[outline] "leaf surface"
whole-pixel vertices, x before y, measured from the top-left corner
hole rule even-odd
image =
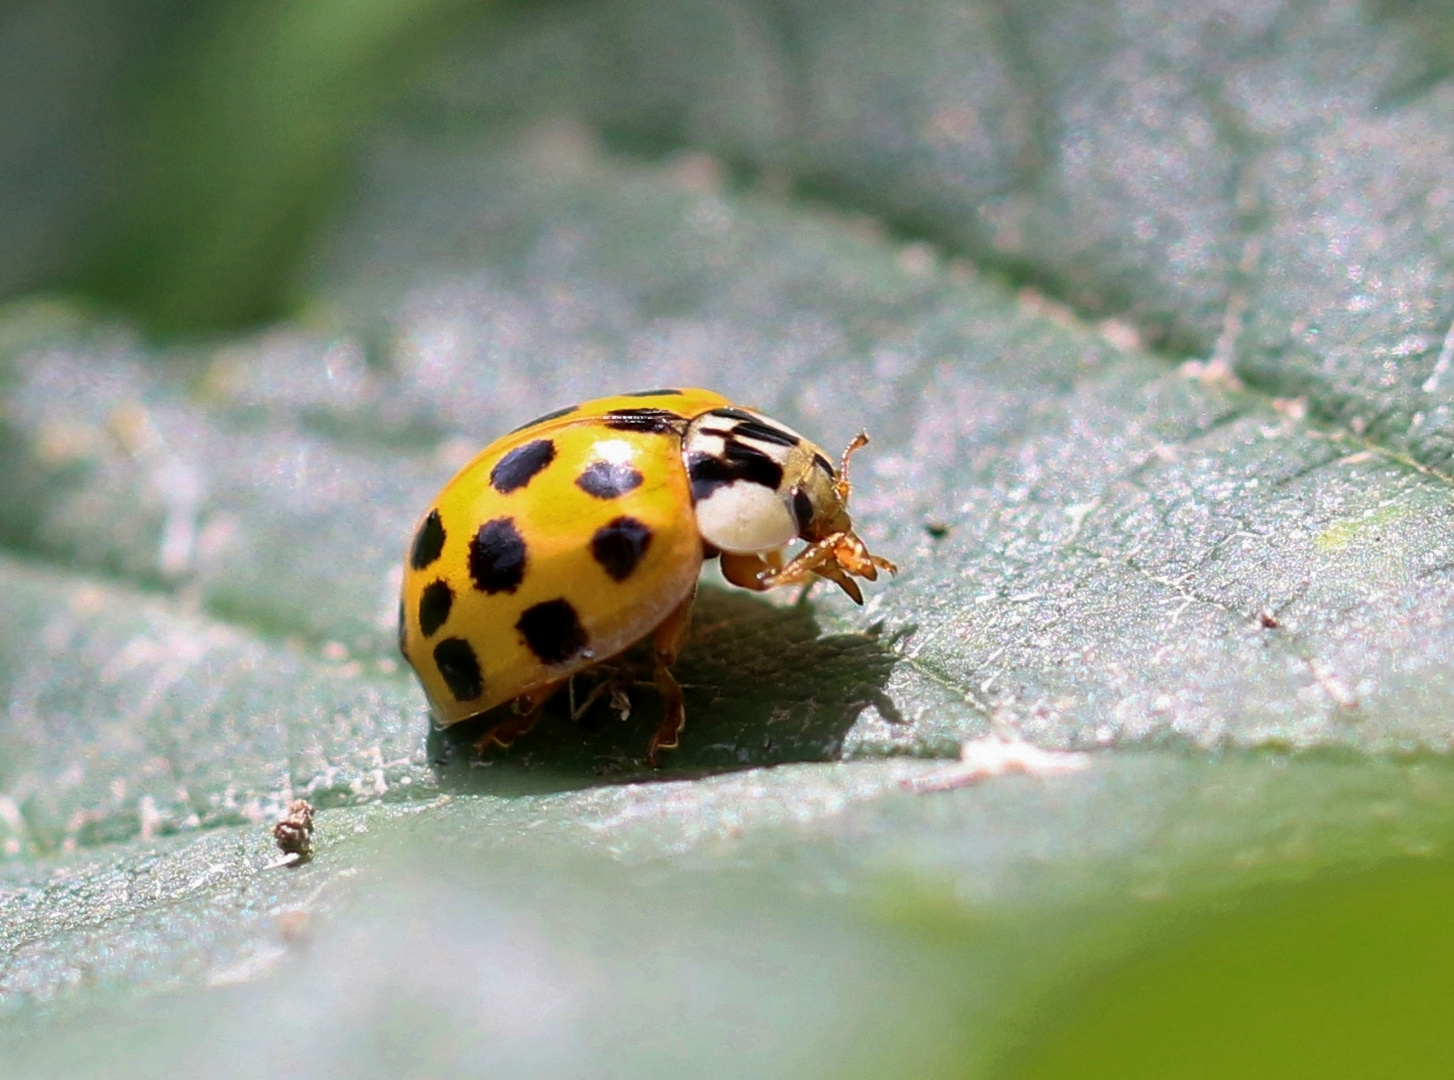
[[[3,1057],[12,1076],[206,1068],[243,1077],[284,1067],[385,1076],[426,1061],[436,1075],[744,1075],[966,1075],[1029,1062],[1012,1032],[1054,1028],[1092,976],[1193,925],[1218,942],[1223,908],[1443,856],[1451,833],[1451,492],[1441,440],[1448,405],[1445,82],[1409,20],[1349,5],[1286,3],[1212,13],[1096,5],[785,8],[777,22],[735,5],[604,5],[544,11],[457,45],[364,144],[355,191],[309,256],[300,318],[218,342],[157,347],[121,321],[48,299],[15,301],[0,316],[0,593],[0,795]],[[413,524],[438,486],[483,443],[539,413],[599,393],[665,385],[709,385],[837,448],[866,427],[873,443],[854,459],[853,517],[873,549],[900,565],[858,608],[821,587],[801,606],[707,581],[678,674],[688,693],[684,741],[660,774],[639,764],[660,703],[638,690],[628,720],[601,708],[574,725],[560,708],[509,753],[474,762],[467,733],[435,733],[394,641],[399,566]],[[1082,767],[1062,774],[989,776],[950,793],[962,742],[1020,738]],[[296,796],[320,806],[316,858],[280,868],[266,828]],[[684,147],[659,159],[626,152],[629,137]]]

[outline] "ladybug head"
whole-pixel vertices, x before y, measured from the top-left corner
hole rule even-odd
[[[849,487],[844,469],[849,455],[867,440],[862,436],[848,449],[838,470],[818,447],[782,423],[747,409],[731,407],[715,410],[693,420],[684,437],[683,448],[699,529],[705,541],[722,551],[744,554],[775,551],[798,537],[812,542],[836,533],[851,533],[852,525],[846,509]]]

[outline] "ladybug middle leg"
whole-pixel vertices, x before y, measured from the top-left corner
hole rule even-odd
[[[687,639],[690,628],[694,592],[658,626],[653,635],[654,681],[665,702],[665,714],[648,747],[646,763],[655,768],[659,763],[659,751],[677,748],[685,717],[684,698],[681,688],[670,671]]]
[[[566,681],[560,680],[516,699],[513,704],[516,715],[494,725],[475,742],[476,753],[482,755],[492,743],[508,749],[518,737],[528,732],[535,724],[549,699]]]

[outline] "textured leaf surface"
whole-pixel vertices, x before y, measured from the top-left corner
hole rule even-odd
[[[1217,942],[1219,911],[1287,886],[1445,855],[1454,828],[1451,491],[1442,456],[1447,275],[1443,83],[1406,22],[1335,4],[1266,5],[1191,18],[1174,5],[1092,5],[786,8],[776,23],[730,5],[605,5],[551,11],[457,48],[364,148],[356,191],[305,268],[309,307],[298,320],[218,343],[158,349],[122,323],[52,301],[16,301],[0,315],[0,594],[0,842],[0,1053],[9,1074],[299,1071],[435,1075],[962,1075],[1029,1060],[1013,1033],[1047,1028],[1103,968],[1193,924]],[[708,583],[680,669],[690,717],[681,748],[658,775],[638,763],[660,705],[638,691],[630,718],[550,716],[509,754],[472,764],[467,736],[428,735],[422,696],[395,657],[396,566],[425,501],[480,444],[534,415],[605,391],[674,384],[715,387],[837,447],[868,426],[874,443],[855,459],[854,517],[870,544],[902,567],[858,608],[820,589],[801,607]],[[998,733],[1090,758],[1068,775],[990,777],[961,792],[918,794],[906,782],[951,776],[960,742]],[[266,826],[300,795],[322,807],[316,859],[279,868]],[[622,134],[699,147],[649,161],[620,152]],[[841,209],[849,201],[943,243],[912,241]],[[1016,286],[1028,276],[1084,313]]]
[[[519,101],[521,80],[635,139],[685,141],[871,209],[1046,284],[1087,312],[1128,313],[1150,338],[1193,353],[1217,353],[1251,382],[1286,397],[1305,393],[1316,411],[1440,469],[1450,458],[1449,368],[1454,361],[1450,166],[1454,159],[1454,90],[1447,79],[1454,51],[1447,12],[1435,3],[1278,0],[1197,4],[1037,0],[1012,4],[867,1],[829,7],[806,0],[764,10],[753,4],[620,2],[541,22],[527,50],[515,42],[480,65],[477,52],[466,53],[458,80],[444,80],[445,98],[459,105]]]

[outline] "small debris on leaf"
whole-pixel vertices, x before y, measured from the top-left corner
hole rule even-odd
[[[281,913],[277,916],[276,923],[280,934],[284,942],[289,945],[299,945],[305,943],[308,939],[310,927],[308,912],[300,909],[292,909]]]
[[[1299,421],[1303,420],[1307,417],[1309,410],[1308,398],[1300,396],[1288,398],[1274,398],[1271,402],[1272,409],[1277,412],[1291,419]]]
[[[901,787],[919,793],[951,790],[971,785],[984,779],[1016,772],[1038,777],[1054,776],[1083,770],[1090,765],[1090,757],[1087,753],[1046,750],[1020,739],[1005,739],[997,735],[961,742],[959,763],[902,781]]]
[[[297,799],[292,802],[285,817],[274,826],[273,833],[277,846],[288,857],[277,865],[300,864],[308,860],[312,853],[313,819],[313,806],[305,800]]]

